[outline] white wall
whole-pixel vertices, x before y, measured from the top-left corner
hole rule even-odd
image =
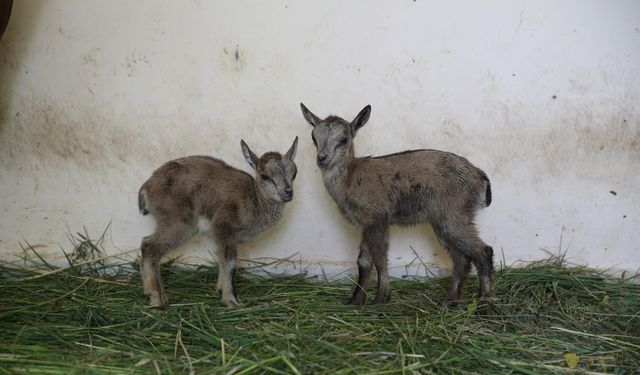
[[[492,182],[495,202],[477,218],[482,235],[508,263],[547,257],[542,249],[567,251],[571,261],[598,267],[638,270],[640,203],[640,1],[449,2],[420,1],[171,1],[23,0],[14,2],[13,15],[0,47],[0,258],[13,260],[25,239],[51,258],[61,259],[60,245],[69,248],[64,232],[86,229],[96,237],[112,222],[107,245],[112,253],[137,247],[142,236],[152,232],[152,220],[137,213],[137,189],[156,167],[170,159],[191,154],[212,154],[248,171],[238,144],[243,137],[257,153],[273,150],[285,151],[295,136],[300,136],[295,197],[279,226],[241,248],[241,258],[290,257],[317,272],[319,264],[332,273],[354,266],[359,236],[341,216],[321,183],[309,130],[298,109],[301,100],[319,116],[334,113],[350,119],[366,104],[373,105],[372,118],[356,139],[357,155],[390,153],[412,148],[435,148],[461,153],[487,172]],[[392,231],[390,260],[399,274],[415,258],[412,247],[429,266],[446,269],[451,264],[427,227]],[[179,253],[209,260],[206,243],[197,239]]]

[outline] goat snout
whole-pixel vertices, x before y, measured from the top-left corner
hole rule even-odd
[[[290,187],[288,187],[284,189],[284,193],[281,196],[284,201],[291,201],[293,197],[293,189]]]
[[[317,162],[319,166],[326,166],[327,164],[328,155],[326,153],[322,153],[317,155]]]

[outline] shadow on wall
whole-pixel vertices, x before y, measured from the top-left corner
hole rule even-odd
[[[7,124],[10,118],[8,111],[10,106],[14,84],[19,80],[19,76],[23,74],[24,68],[22,64],[23,58],[28,46],[32,39],[33,26],[37,21],[43,2],[36,0],[23,0],[19,1],[14,4],[12,0],[0,0],[0,134]]]
[[[13,0],[0,0],[0,40],[6,29],[10,17]]]

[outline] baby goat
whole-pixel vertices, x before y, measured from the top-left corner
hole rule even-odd
[[[250,239],[278,222],[282,214],[284,203],[293,200],[292,183],[296,176],[297,170],[294,160],[298,141],[297,136],[291,147],[284,156],[276,152],[267,152],[259,158],[249,148],[245,142],[241,140],[241,147],[245,158],[255,172],[255,177],[232,167],[220,160],[206,156],[191,156],[170,161],[158,168],[139,190],[139,208],[142,215],[150,214],[155,218],[157,226],[153,234],[143,238],[141,246],[142,261],[141,268],[144,291],[149,298],[150,306],[166,307],[168,302],[160,275],[160,258],[200,232],[216,240],[219,270],[217,288],[222,295],[222,302],[228,306],[241,306],[235,288],[236,258],[236,245]]]
[[[490,205],[491,199],[490,183],[487,175],[464,158],[448,152],[432,150],[413,150],[377,157],[354,157],[353,139],[360,128],[365,125],[370,116],[371,106],[366,106],[350,123],[337,116],[330,116],[322,120],[301,104],[302,113],[307,122],[313,126],[312,138],[317,150],[317,163],[321,170],[325,186],[343,215],[362,233],[358,263],[359,276],[358,285],[348,303],[359,305],[366,301],[366,287],[372,264],[377,268],[378,286],[375,303],[383,303],[390,300],[390,290],[387,267],[387,255],[389,243],[389,226],[393,224],[410,225],[421,223],[430,223],[443,247],[448,250],[454,265],[452,283],[444,303],[451,306],[462,297],[462,287],[472,261],[478,271],[480,282],[479,294],[481,298],[491,297],[491,279],[493,268],[493,250],[479,238],[473,221],[477,210]]]

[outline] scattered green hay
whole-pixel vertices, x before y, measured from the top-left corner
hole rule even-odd
[[[261,277],[245,271],[238,276],[238,294],[247,307],[232,310],[221,305],[215,287],[217,272],[215,267],[164,267],[171,307],[165,310],[147,308],[136,266],[123,261],[115,263],[91,262],[74,252],[67,257],[75,266],[61,271],[49,264],[17,268],[13,266],[0,266],[0,373],[14,374],[27,373],[61,374],[74,373],[199,373],[292,373],[296,374],[387,373],[557,373],[576,372],[637,373],[640,368],[640,287],[637,276],[622,278],[582,267],[565,267],[558,257],[523,268],[504,268],[495,274],[495,290],[498,300],[492,308],[470,300],[458,308],[446,309],[439,304],[450,281],[446,278],[402,279],[392,281],[392,302],[386,305],[344,306],[353,286],[303,277]],[[472,277],[467,283],[466,296],[475,295],[478,280]],[[87,251],[88,256],[100,259],[100,252]]]

